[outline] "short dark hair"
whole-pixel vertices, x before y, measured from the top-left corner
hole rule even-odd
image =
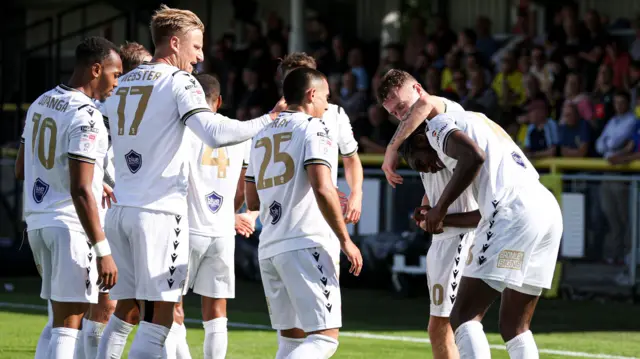
[[[130,42],[126,41],[125,44],[121,45],[119,49],[120,56],[122,61],[123,69],[123,73],[127,73],[142,64],[144,57],[148,57],[151,56],[150,52],[142,45],[136,42]]]
[[[286,76],[283,85],[283,94],[287,103],[291,105],[298,105],[302,104],[306,92],[312,85],[314,81],[326,80],[326,76],[319,71],[311,68],[302,67],[293,70]]]
[[[416,81],[414,77],[407,72],[402,70],[395,69],[391,69],[383,75],[376,93],[378,101],[381,104],[386,100],[390,92],[397,89],[401,87],[408,81]]]
[[[119,50],[112,42],[102,37],[93,36],[85,39],[79,44],[77,46],[75,50],[76,66],[85,66],[92,65],[96,63],[101,63],[113,53],[113,52],[119,55]]]
[[[199,74],[195,76],[198,81],[202,87],[206,97],[207,101],[211,102],[217,100],[220,95],[221,89],[220,84],[218,80],[215,76],[208,74],[202,73],[204,74]]]
[[[398,151],[400,155],[405,161],[411,169],[416,170],[414,163],[411,159],[417,150],[423,149],[419,144],[420,142],[429,141],[426,137],[426,125],[427,124],[423,123],[403,142]],[[419,138],[422,136],[424,138]]]
[[[317,64],[314,58],[304,52],[294,52],[284,57],[281,62],[279,66],[279,70],[283,76],[287,73],[297,68],[303,67],[308,68],[315,69],[317,68]]]
[[[617,92],[616,90],[615,96],[623,97],[629,104],[631,99],[629,92],[624,90],[618,90]]]

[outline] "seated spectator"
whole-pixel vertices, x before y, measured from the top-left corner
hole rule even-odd
[[[611,164],[625,164],[634,161],[640,160],[640,121],[636,121],[636,125],[632,134],[631,139],[623,149],[610,157],[608,159]]]
[[[582,92],[581,79],[580,74],[571,71],[566,77],[564,92],[564,101],[575,105],[580,118],[588,122],[592,121],[594,116],[593,105],[590,98],[586,93]]]
[[[453,80],[453,72],[460,69],[460,57],[457,53],[453,52],[449,52],[445,57],[445,61],[446,65],[441,74],[441,89],[446,92],[455,92],[456,88],[454,87],[456,86]]]
[[[607,45],[605,55],[604,64],[611,66],[613,69],[613,85],[618,89],[623,89],[627,87],[631,59],[629,55],[626,51],[626,47],[623,42],[616,39],[612,39]]]
[[[496,114],[498,106],[497,97],[493,89],[488,86],[482,71],[475,70],[470,72],[470,86],[468,94],[460,103],[467,111],[475,111],[483,113],[495,121],[496,119]]]
[[[479,52],[475,52],[467,55],[464,63],[466,72],[467,72],[467,77],[469,80],[467,87],[471,86],[470,80],[472,71],[478,71],[484,75],[484,84],[490,84],[492,79],[492,75],[490,71],[486,68],[486,64],[482,58],[482,56]]]
[[[529,119],[529,125],[525,140],[525,153],[529,159],[533,159],[553,157],[557,154],[557,146],[559,142],[558,133],[558,127],[556,122],[552,119],[548,117],[548,107],[541,101],[535,101],[530,107],[528,115]]]
[[[369,76],[364,66],[361,49],[357,48],[354,48],[349,51],[348,58],[348,63],[350,70],[354,75],[356,80],[356,88],[360,91],[366,91],[369,87]]]
[[[379,105],[375,104],[370,106],[368,112],[368,123],[360,123],[358,127],[358,131],[361,135],[359,139],[358,138],[359,148],[366,153],[373,153],[384,154],[387,146],[395,131],[395,126],[390,122],[388,113]]]
[[[502,61],[501,71],[496,75],[493,81],[492,86],[498,97],[500,103],[503,108],[508,109],[512,107],[521,105],[525,99],[525,92],[523,82],[523,74],[517,70],[515,63],[516,60],[513,52],[505,55]]]
[[[425,89],[429,94],[439,96],[445,97],[452,100],[457,101],[457,97],[454,92],[446,91],[442,91],[440,85],[441,85],[440,72],[434,67],[430,67],[426,72],[424,81],[425,85]]]
[[[549,92],[551,88],[553,81],[553,75],[547,65],[546,59],[546,55],[543,47],[537,46],[532,49],[531,54],[531,65],[529,69],[529,73],[537,77],[539,82],[540,82],[541,88],[544,92]]]
[[[428,62],[434,67],[440,70],[445,66],[444,60],[439,49],[436,41],[432,39],[427,42],[426,51],[428,58]]]
[[[613,73],[611,67],[607,65],[602,65],[599,69],[593,96],[594,100],[594,117],[596,121],[591,123],[598,134],[601,133],[607,121],[613,117],[615,113],[614,110],[614,101],[615,89],[612,82],[612,77]]]
[[[465,73],[462,69],[458,69],[453,72],[453,76],[454,92],[458,98],[458,102],[463,102],[468,95],[467,81],[466,78]]]
[[[497,41],[492,37],[491,32],[491,21],[488,17],[484,16],[479,16],[476,21],[476,27],[477,37],[476,46],[479,52],[483,54],[485,60],[489,60],[493,55],[499,48]]]
[[[259,76],[256,68],[252,67],[248,67],[243,70],[242,76],[242,80],[246,90],[244,94],[241,98],[238,104],[239,108],[240,107],[248,108],[256,106],[263,106],[266,101],[266,97],[259,80]]]
[[[637,120],[633,112],[630,111],[629,101],[630,99],[629,93],[624,91],[620,91],[615,94],[614,100],[614,104],[616,115],[611,118],[606,124],[602,133],[598,138],[596,142],[596,151],[605,158],[609,158],[624,149],[625,145],[631,140],[635,127],[636,129]]]
[[[559,127],[559,137],[560,155],[563,157],[587,157],[590,148],[591,136],[591,129],[587,122],[579,117],[579,113],[577,107],[570,102],[565,102],[562,112],[562,116]]]
[[[340,96],[336,104],[344,108],[345,111],[350,118],[356,118],[360,116],[360,114],[366,112],[367,98],[366,92],[358,91],[356,87],[356,78],[352,72],[348,71],[343,74],[342,79],[342,85],[340,89]]]

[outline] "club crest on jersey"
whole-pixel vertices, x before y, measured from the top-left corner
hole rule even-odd
[[[132,150],[130,150],[125,156],[125,158],[127,166],[132,173],[137,173],[141,167],[142,163],[142,156],[136,152]]]
[[[276,201],[274,201],[269,207],[270,214],[272,218],[271,222],[272,226],[279,222],[280,219],[282,214],[282,208],[281,204]]]
[[[519,165],[524,168],[526,168],[526,166],[522,158],[519,154],[514,151],[511,155],[512,155],[513,160]]]
[[[37,203],[41,203],[48,192],[50,186],[39,178],[37,178],[34,184],[33,189],[33,197],[35,202]]]
[[[222,205],[223,201],[223,197],[214,191],[210,192],[212,193],[206,195],[205,197],[206,201],[208,207],[214,214],[218,212]]]

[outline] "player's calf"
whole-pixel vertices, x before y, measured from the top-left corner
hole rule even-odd
[[[203,326],[205,331],[204,350],[204,355],[205,359],[224,359],[226,355],[228,346],[227,320],[227,299],[223,298],[212,298],[203,295],[201,300],[202,308]]]
[[[186,328],[184,325],[184,319],[185,319],[182,302],[180,302],[175,304],[174,309],[174,321],[171,327],[164,346],[164,359],[192,359],[189,350],[186,338],[187,333]]]
[[[74,357],[79,337],[82,319],[90,303],[60,302],[52,300],[53,322],[53,327],[51,331],[50,348],[49,354],[52,359]]]
[[[430,339],[434,359],[450,359],[459,358],[458,350],[456,346],[452,329],[450,323],[449,318],[446,317],[430,316],[428,327],[429,341]]]
[[[539,293],[540,289],[534,287],[526,286],[520,290],[528,292],[529,294],[524,293],[508,288],[503,291],[500,310],[500,315],[499,326],[501,335],[506,344],[507,349],[510,357],[515,359],[524,358],[537,358],[539,354],[534,338],[530,329],[530,325],[539,297]]]
[[[139,323],[140,317],[140,311],[138,305],[134,299],[124,299],[117,301],[114,313],[109,319],[108,323],[103,332],[102,337],[98,346],[98,350],[97,359],[112,359],[121,357],[127,342],[128,336],[135,326]]]
[[[111,300],[110,301],[108,292],[106,293],[99,293],[98,304],[91,304],[85,320],[83,320],[82,339],[85,358],[90,359],[96,358],[98,354],[98,348],[109,319],[115,310],[117,301]]]

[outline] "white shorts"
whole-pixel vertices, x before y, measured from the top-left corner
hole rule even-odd
[[[189,280],[189,287],[197,294],[211,298],[235,298],[235,280],[234,263],[235,237],[209,237],[191,234],[190,239]]]
[[[494,205],[495,209],[491,216],[481,222],[476,232],[475,244],[470,249],[469,265],[465,269],[464,276],[482,279],[492,287],[500,292],[507,287],[526,294],[541,293],[542,289],[551,287],[563,230],[562,215],[558,204],[551,192],[541,185],[518,192],[513,192]]]
[[[96,256],[88,241],[85,233],[58,227],[47,227],[28,231],[28,240],[32,250],[36,266],[42,278],[41,298],[59,302],[82,303],[98,303],[98,297]]]
[[[285,252],[270,258],[260,260],[260,270],[272,327],[277,330],[299,328],[307,333],[320,330],[338,328],[342,327],[341,306],[341,297],[339,285],[339,257],[335,260],[323,247],[317,247]]]
[[[188,223],[186,216],[180,216],[138,208],[130,207],[114,206],[107,213],[105,220],[106,235],[109,239],[113,257],[118,268],[118,280],[115,286],[110,290],[110,298],[114,300],[131,299],[154,301],[179,302],[183,294],[183,289],[186,284],[188,269],[189,246]]]
[[[472,231],[467,233],[448,238],[433,241],[427,253],[427,275],[430,297],[430,315],[438,317],[449,317],[454,304],[458,289],[465,265],[470,246],[473,242],[474,232]]]

